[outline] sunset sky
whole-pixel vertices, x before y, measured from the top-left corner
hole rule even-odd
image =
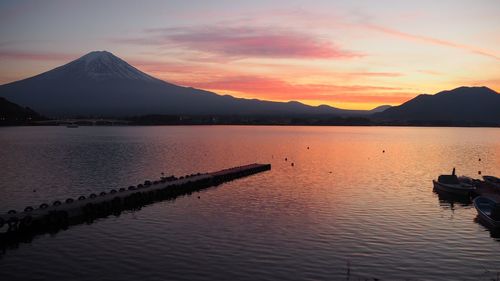
[[[0,84],[11,82],[49,70],[94,50],[107,50],[149,74],[172,83],[215,91],[240,97],[282,101],[296,100],[313,105],[326,104],[340,108],[367,109],[386,104],[397,105],[421,93],[432,93],[461,86],[483,85],[500,92],[500,0],[390,1],[386,0],[344,1],[292,1],[234,1],[1,1],[0,3]]]

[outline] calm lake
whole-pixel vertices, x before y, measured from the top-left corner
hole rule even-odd
[[[13,245],[0,253],[1,280],[340,280],[374,278],[385,280],[492,280],[500,270],[500,237],[477,222],[474,206],[441,198],[432,190],[432,179],[457,167],[457,173],[477,177],[478,173],[500,175],[500,129],[476,128],[338,127],[208,126],[160,126],[156,127],[22,127],[0,128],[0,212],[32,206],[127,186],[160,177],[162,173],[180,175],[212,171],[255,162],[272,164],[272,170],[173,200],[160,202],[136,210],[78,225],[56,233],[37,236],[30,242]]]

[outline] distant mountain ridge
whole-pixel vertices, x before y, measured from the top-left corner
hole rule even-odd
[[[368,111],[371,113],[375,113],[382,112],[393,106],[390,105],[383,105],[379,106]]]
[[[41,115],[29,108],[24,108],[16,104],[11,102],[4,98],[0,97],[0,125],[6,125],[21,124],[25,123],[45,119]]]
[[[489,88],[485,87],[460,87],[455,89],[447,91],[443,91],[433,95],[422,94],[409,101],[406,102],[399,106],[389,108],[382,112],[373,114],[372,117],[378,120],[401,121],[450,121],[464,123],[489,123],[500,124],[500,94]]]
[[[370,111],[345,110],[324,105],[315,107],[306,105],[299,102],[277,102],[237,98],[226,95],[222,96],[211,92],[187,87],[183,87],[168,83],[144,73],[107,51],[96,51],[85,55],[69,63],[33,77],[0,86],[0,95],[16,103],[33,108],[45,115],[52,116],[69,116],[88,115],[111,116],[126,116],[150,114],[223,115],[341,115],[370,114]]]

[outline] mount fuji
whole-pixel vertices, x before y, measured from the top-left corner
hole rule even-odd
[[[337,115],[372,113],[367,111],[344,110],[324,105],[315,107],[296,102],[275,102],[252,99],[237,98],[226,95],[220,95],[207,91],[186,87],[177,86],[153,77],[139,70],[107,51],[94,51],[64,65],[33,77],[0,86],[0,95],[18,104],[32,108],[47,116],[81,116],[85,115],[112,116],[127,116],[149,114],[225,115],[324,115],[328,114]]]

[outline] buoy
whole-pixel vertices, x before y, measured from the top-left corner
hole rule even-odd
[[[16,214],[17,213],[16,210],[10,210],[6,213],[11,214]]]
[[[71,198],[69,198],[64,201],[69,204],[74,202],[75,201]]]
[[[40,205],[40,209],[45,209],[49,207],[49,205],[45,203],[44,203]]]
[[[479,158],[478,161],[481,161],[481,158]]]
[[[385,153],[385,150],[384,150],[381,152]]]
[[[308,149],[310,149],[309,145],[307,148]]]
[[[61,205],[61,202],[58,200],[54,202],[53,205],[53,206],[57,206]]]
[[[481,171],[478,171],[478,174],[481,175]]]
[[[123,192],[127,190],[124,188],[119,188],[119,192]]]
[[[29,206],[27,206],[24,210],[24,212],[29,212],[33,211],[33,207]]]
[[[286,161],[289,159],[285,158],[285,162]]]
[[[97,195],[93,193],[88,196],[91,198],[96,198],[97,196]]]
[[[292,168],[294,165],[293,161],[291,164]]]
[[[117,191],[113,189],[109,192],[112,194],[118,193],[117,192]]]
[[[83,196],[79,196],[78,199],[78,200],[82,201],[80,200],[85,200],[86,198],[86,197],[82,195]]]

